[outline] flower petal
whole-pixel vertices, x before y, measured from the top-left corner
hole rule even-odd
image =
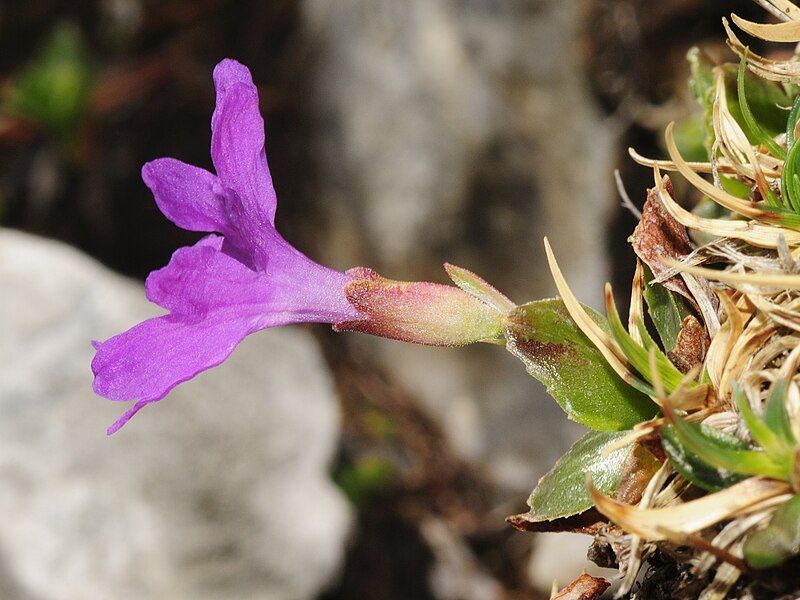
[[[335,322],[363,317],[348,301],[343,290],[352,277],[318,264],[293,248],[270,225],[263,233],[263,242],[270,256],[266,271],[252,270],[226,251],[222,237],[213,235],[205,237],[193,246],[176,250],[167,266],[151,273],[146,282],[147,297],[151,301],[179,315],[199,317],[211,311],[235,306],[247,311],[254,310],[259,313],[259,323],[264,327],[280,324],[306,322]]]
[[[267,305],[271,296],[269,279],[262,273],[250,269],[237,259],[222,251],[223,237],[211,235],[205,237],[193,246],[181,248],[174,252],[168,265],[150,274],[145,283],[147,298],[175,314],[200,316],[214,309],[235,306]]]
[[[277,312],[290,311],[294,314],[294,322],[317,322],[332,323],[344,320],[359,319],[364,317],[349,301],[345,293],[345,286],[352,280],[352,276],[318,264],[292,246],[273,228],[269,228],[262,237],[262,243],[268,255],[269,259],[263,272],[269,280],[272,293],[270,301],[270,309]]]
[[[217,96],[216,106],[212,119],[212,132],[211,155],[218,175],[224,186],[235,193],[235,201],[241,215],[239,226],[241,235],[249,241],[258,240],[257,232],[266,225],[273,224],[277,201],[266,159],[264,125],[259,109],[258,93],[248,69],[236,61],[226,59],[219,63],[214,70],[214,80]]]
[[[151,402],[161,399],[176,385],[224,361],[243,338],[257,328],[257,315],[226,308],[199,319],[176,315],[168,315],[150,319],[96,346],[97,351],[91,365],[95,376],[93,388],[96,393],[112,400],[135,400]]]
[[[185,230],[226,233],[229,228],[223,199],[213,191],[218,178],[208,171],[171,158],[163,158],[146,163],[142,169],[142,177],[145,183],[151,190],[162,213],[175,224]]]

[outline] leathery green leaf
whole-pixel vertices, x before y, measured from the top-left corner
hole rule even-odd
[[[614,494],[620,481],[623,464],[631,451],[631,446],[619,448],[605,455],[604,451],[605,447],[627,434],[629,432],[590,432],[573,445],[571,449],[559,459],[551,470],[539,480],[528,501],[531,510],[527,518],[532,521],[546,521],[578,514],[592,507],[593,503],[586,487],[587,473],[591,478],[592,484],[606,495]]]
[[[507,342],[507,349],[524,363],[529,373],[544,384],[550,394],[572,419],[592,429],[603,431],[617,431],[631,428],[635,424],[654,417],[658,407],[645,395],[626,384],[606,362],[599,351],[578,328],[560,299],[548,299],[524,304],[511,311],[505,321],[504,330]],[[587,308],[588,315],[607,331],[608,326],[604,318],[593,310]]]
[[[750,535],[743,546],[744,556],[748,564],[757,569],[763,569],[779,566],[800,552],[800,496],[795,495],[784,504],[776,511],[767,527]]]

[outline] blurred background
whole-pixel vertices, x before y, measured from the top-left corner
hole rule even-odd
[[[732,11],[753,17],[761,13],[746,0],[165,0],[4,0],[0,5],[0,599],[143,598],[408,599],[472,600],[544,598],[554,578],[565,584],[582,569],[589,538],[515,533],[503,519],[524,509],[528,493],[561,453],[581,434],[515,359],[498,348],[430,349],[308,326],[263,332],[245,341],[226,364],[181,387],[110,439],[103,432],[123,408],[91,394],[91,340],[107,338],[157,311],[145,301],[140,280],[167,262],[172,250],[197,238],[163,219],[139,175],[143,162],[166,155],[209,168],[210,115],[213,108],[212,66],[225,56],[248,64],[260,89],[270,166],[280,201],[278,224],[287,238],[320,262],[342,269],[365,264],[394,279],[445,281],[445,260],[476,271],[518,302],[554,295],[540,240],[547,233],[578,296],[597,307],[606,279],[625,297],[634,263],[626,238],[636,222],[619,204],[612,171],[617,167],[635,204],[641,205],[650,173],[627,160],[627,146],[658,155],[663,124],[692,114],[685,51],[696,43],[724,57],[720,17]]]

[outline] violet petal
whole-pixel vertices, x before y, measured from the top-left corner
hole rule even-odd
[[[243,215],[239,223],[249,231],[240,231],[241,235],[253,242],[258,240],[257,233],[264,225],[273,225],[277,202],[267,162],[265,147],[264,122],[259,110],[258,93],[248,69],[236,61],[227,59],[219,63],[214,71],[214,81],[217,95],[216,106],[212,119],[211,155],[218,176],[223,185],[234,192],[236,205]]]
[[[193,377],[202,371],[218,365],[226,359],[241,340],[256,327],[257,316],[232,309],[221,309],[199,319],[171,314],[147,320],[99,345],[91,367],[95,375],[93,387],[96,393],[112,400],[124,401],[129,400],[154,401],[163,398],[174,386]]]
[[[209,234],[193,246],[180,248],[174,252],[168,265],[150,273],[145,283],[147,299],[177,314],[201,316],[213,309],[234,306],[267,305],[271,294],[268,278],[262,273],[250,269],[235,258],[222,251],[223,237]]]
[[[142,177],[145,183],[151,190],[158,206],[162,213],[175,224],[186,230],[208,232],[227,232],[228,221],[223,200],[213,191],[217,177],[204,169],[170,158],[162,158],[146,163],[142,169]]]

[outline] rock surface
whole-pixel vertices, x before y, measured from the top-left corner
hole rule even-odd
[[[448,261],[476,271],[518,302],[553,296],[555,291],[544,257],[542,237],[548,234],[569,282],[582,300],[598,306],[607,272],[605,227],[616,203],[612,195],[613,126],[602,122],[582,77],[580,50],[581,3],[561,0],[407,0],[305,0],[302,4],[308,41],[313,46],[312,113],[318,117],[316,157],[320,164],[318,209],[331,212],[326,249],[335,264],[367,264],[396,279],[447,280],[440,263]],[[557,406],[512,358],[493,348],[455,350],[423,349],[379,341],[372,351],[438,415],[455,446],[468,458],[487,462],[503,482],[526,492],[577,435]]]
[[[90,386],[91,339],[109,337],[154,312],[138,284],[125,280],[64,245],[0,229],[0,593],[2,597],[68,600],[164,598],[261,598],[286,600],[313,598],[338,571],[351,520],[349,507],[326,473],[337,442],[339,414],[331,379],[313,340],[299,328],[264,332],[246,340],[225,365],[177,388],[167,400],[146,409],[116,435],[107,439],[105,429],[125,407],[93,396]]]
[[[581,3],[561,0],[303,0],[307,37],[313,48],[312,111],[318,120],[315,156],[320,168],[316,208],[329,213],[328,259],[338,264],[368,264],[394,279],[447,281],[440,265],[446,261],[474,270],[518,302],[553,296],[555,291],[544,256],[542,237],[548,235],[567,278],[582,301],[600,307],[603,283],[607,280],[607,225],[615,206],[613,183],[614,124],[602,121],[585,82],[580,51]],[[496,348],[437,349],[362,338],[354,342],[365,345],[434,415],[461,456],[488,466],[496,479],[523,498],[581,432],[513,358]],[[579,572],[585,561],[585,549],[572,545],[550,555],[568,570]],[[548,591],[553,579],[533,568],[535,584]]]

